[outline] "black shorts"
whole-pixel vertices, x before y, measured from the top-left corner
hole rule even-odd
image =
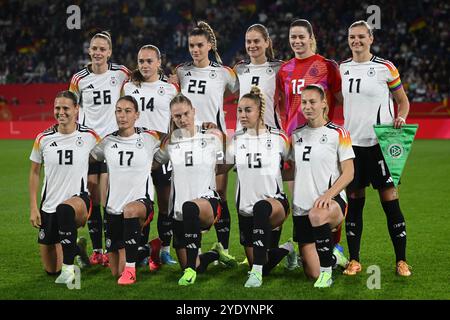
[[[293,216],[293,240],[301,244],[310,243],[314,243],[315,239],[313,233],[313,228],[309,219],[309,215],[304,215],[302,216]],[[347,208],[347,203],[338,195],[332,199],[336,201],[340,207],[345,218]],[[333,229],[335,232],[338,228]]]
[[[93,162],[90,162],[89,165],[88,171],[88,175],[98,175],[103,173],[107,173],[107,165],[105,161],[97,161]]]
[[[253,220],[253,216],[245,216],[238,214],[239,231],[240,237],[240,245],[247,247],[253,247],[253,229],[254,224]],[[282,205],[285,211],[285,216],[287,216],[289,212],[289,203],[287,198],[273,198],[279,201]]]
[[[170,161],[166,164],[162,164],[158,169],[152,171],[151,175],[152,175],[153,184],[157,187],[159,187],[170,186],[171,182],[172,168],[172,164]]]
[[[106,252],[115,252],[125,247],[123,236],[124,228],[124,218],[123,214],[111,214],[106,211],[104,220],[105,228],[105,234]],[[146,208],[146,219],[143,227],[150,223],[153,218],[154,213],[153,208],[153,203],[150,199],[146,198],[143,198],[135,200],[144,204]]]
[[[105,234],[105,240],[106,252],[116,252],[120,249],[124,248],[125,246],[123,235],[124,229],[123,214],[116,215],[106,212],[104,216]]]
[[[38,238],[38,244],[51,245],[56,244],[60,242],[58,230],[59,228],[56,212],[52,213],[47,213],[40,209],[41,217],[41,225],[39,229]],[[88,214],[88,216],[91,209],[91,201],[88,192],[84,192],[79,195],[74,195],[81,198],[85,203]]]
[[[40,209],[41,219],[41,225],[39,229],[38,238],[38,243],[45,245],[52,245],[56,244],[60,242],[58,231],[58,223],[57,216],[56,212],[52,213],[47,213]]]
[[[354,180],[348,185],[347,189],[354,190],[362,189],[372,184],[374,189],[379,189],[394,186],[388,167],[385,161],[379,144],[369,147],[364,147],[352,146],[355,154],[354,163]]]

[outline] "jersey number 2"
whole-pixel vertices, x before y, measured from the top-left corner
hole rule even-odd
[[[310,146],[305,146],[304,149],[305,151],[303,152],[303,156],[302,160],[305,161],[310,161],[310,158],[309,158],[311,151],[312,147]]]

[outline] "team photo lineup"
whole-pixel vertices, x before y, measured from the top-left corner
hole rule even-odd
[[[366,187],[372,186],[379,194],[379,201],[386,216],[388,234],[392,243],[392,270],[400,277],[409,277],[412,273],[406,257],[406,223],[400,206],[399,197],[373,128],[376,124],[387,124],[399,130],[407,122],[410,105],[395,64],[386,57],[375,56],[370,49],[374,42],[373,26],[362,20],[354,21],[347,29],[346,40],[352,56],[340,63],[318,54],[314,25],[302,17],[290,20],[287,40],[291,50],[291,59],[283,61],[276,58],[268,28],[260,23],[249,25],[245,33],[246,58],[231,67],[225,66],[218,51],[217,36],[209,21],[196,21],[186,36],[191,61],[179,63],[172,74],[165,74],[162,64],[162,54],[156,45],[149,43],[133,51],[137,68],[132,71],[125,66],[111,61],[115,36],[100,30],[89,39],[89,63],[72,77],[67,90],[57,93],[54,99],[55,125],[37,135],[30,157],[31,167],[29,182],[30,222],[37,229],[40,254],[44,269],[54,283],[67,285],[75,282],[76,268],[83,270],[93,265],[107,266],[119,285],[130,285],[140,281],[141,265],[155,273],[166,265],[178,265],[179,286],[206,285],[196,275],[207,272],[208,265],[220,265],[225,271],[241,264],[248,266],[248,278],[228,285],[250,288],[265,286],[265,277],[281,262],[289,271],[301,267],[314,288],[331,288],[336,272],[351,277],[363,271],[360,255]],[[225,122],[224,98],[237,94],[236,123]],[[245,260],[238,262],[230,248],[230,229],[237,229]],[[215,233],[217,240],[208,251],[201,250],[202,236],[209,232]],[[343,108],[344,125],[333,123],[334,108]],[[90,240],[78,235],[79,228],[88,228]],[[236,172],[236,186],[228,183],[229,172]],[[293,230],[283,229],[283,223],[292,218]],[[150,226],[157,229],[158,238],[150,239]],[[235,198],[227,198],[227,188],[235,188]],[[281,232],[290,234],[287,242],[280,243]],[[237,218],[231,219],[231,208],[237,212]],[[346,232],[346,240],[341,241],[341,232]]]

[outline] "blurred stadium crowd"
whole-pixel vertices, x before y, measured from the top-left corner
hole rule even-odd
[[[0,84],[49,82],[68,82],[71,76],[90,61],[87,52],[91,36],[101,30],[110,30],[113,42],[113,61],[125,65],[131,69],[136,67],[136,53],[143,44],[153,44],[159,47],[163,53],[166,72],[171,73],[176,65],[190,59],[187,46],[187,34],[194,21],[204,19],[213,27],[218,39],[219,51],[225,64],[232,66],[245,57],[244,40],[245,31],[252,23],[261,23],[267,26],[273,40],[276,58],[286,60],[293,56],[288,41],[289,24],[295,18],[307,18],[313,25],[318,45],[318,53],[339,62],[350,56],[346,38],[348,26],[354,21],[367,18],[372,14],[365,12],[369,3],[357,1],[329,0],[306,1],[298,0],[269,1],[249,0],[195,0],[135,1],[113,0],[79,1],[44,1],[40,0],[16,1],[0,0]],[[375,41],[371,52],[393,62],[399,70],[410,101],[441,101],[449,95],[449,2],[432,0],[419,1],[380,1],[376,3],[381,9],[381,29],[375,31]],[[81,30],[70,30],[66,27],[67,7],[75,3],[81,7]]]

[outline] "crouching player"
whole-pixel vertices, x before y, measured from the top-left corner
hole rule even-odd
[[[60,274],[54,283],[67,284],[71,283],[75,280],[74,259],[81,252],[77,246],[77,228],[85,225],[91,209],[91,203],[87,187],[87,178],[89,162],[89,154],[100,139],[94,131],[76,123],[79,110],[76,95],[68,90],[57,93],[54,104],[54,115],[58,123],[37,136],[30,158],[31,162],[31,168],[29,180],[30,206],[30,220],[33,226],[39,229],[39,237],[40,251],[45,270],[50,275]],[[37,194],[42,166],[44,170],[44,178],[40,208],[37,204]],[[88,257],[84,254],[84,262],[88,265]]]
[[[223,152],[222,133],[216,129],[204,130],[194,124],[195,110],[190,100],[182,94],[178,94],[170,103],[171,119],[171,130],[161,149],[154,158],[161,163],[172,162],[172,175],[171,198],[169,210],[170,214],[173,218],[174,244],[179,262],[184,272],[178,283],[185,286],[194,284],[198,272],[203,272],[211,262],[218,260],[229,266],[237,266],[235,258],[227,254],[220,243],[216,243],[211,251],[198,255],[201,244],[201,231],[210,229],[215,222],[220,219],[220,198],[215,188],[216,166],[224,157]]]
[[[118,285],[129,285],[136,282],[136,264],[142,228],[150,222],[153,216],[153,196],[154,192],[151,174],[151,168],[153,160],[153,156],[159,147],[159,138],[155,131],[146,131],[135,127],[135,123],[139,116],[137,100],[130,96],[123,96],[116,102],[115,115],[119,130],[106,136],[96,148],[91,153],[94,159],[98,161],[106,160],[109,174],[109,190],[106,202],[106,247],[109,254],[110,265],[113,276],[119,276]]]
[[[294,238],[299,244],[306,275],[316,280],[314,287],[330,287],[332,283],[332,267],[338,265],[345,268],[348,261],[338,249],[333,249],[332,230],[338,227],[343,221],[347,206],[345,187],[353,180],[353,161],[354,155],[348,131],[327,120],[328,107],[324,90],[320,85],[308,85],[302,90],[301,107],[307,123],[294,131],[291,140],[292,147],[291,159],[295,162],[292,166],[295,170],[295,176],[293,196],[293,208]]]

